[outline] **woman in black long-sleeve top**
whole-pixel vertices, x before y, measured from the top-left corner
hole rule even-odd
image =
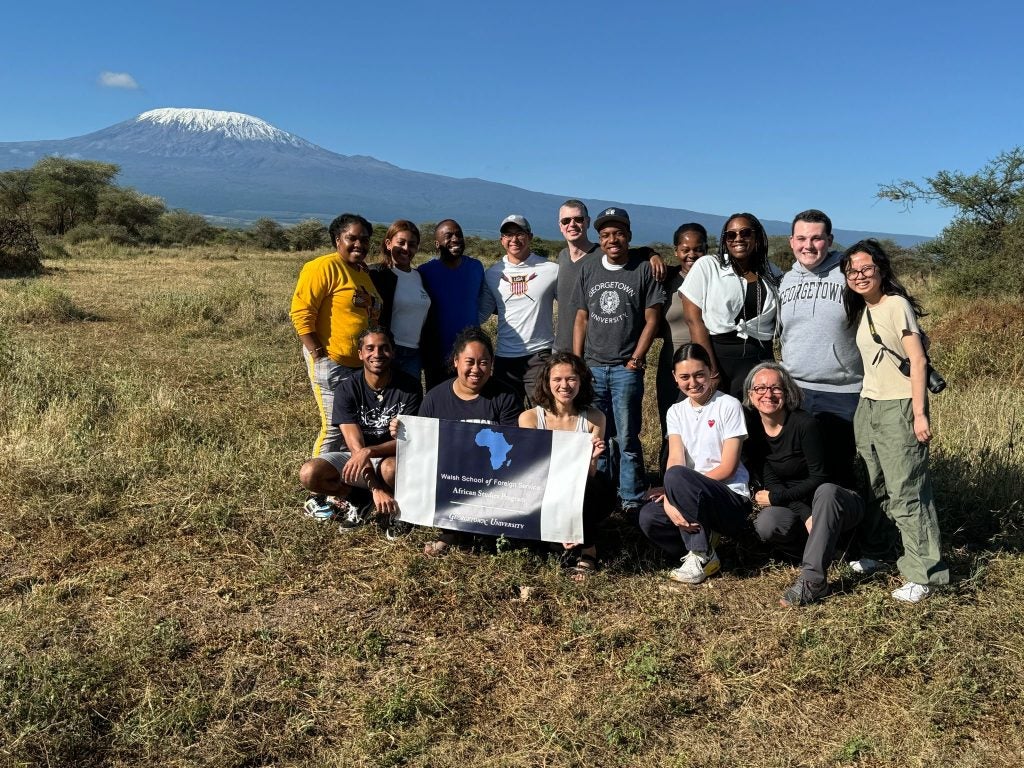
[[[819,426],[814,417],[800,409],[801,393],[789,373],[777,363],[767,362],[754,367],[746,378],[744,385],[749,437],[744,446],[744,460],[758,489],[752,498],[760,509],[753,525],[761,539],[791,553],[802,555],[801,572],[794,585],[783,594],[780,602],[786,606],[801,606],[817,601],[827,594],[827,569],[832,560],[839,535],[859,523],[863,516],[864,504],[857,494],[828,481]]]

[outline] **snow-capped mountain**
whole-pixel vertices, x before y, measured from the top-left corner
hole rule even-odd
[[[557,209],[565,198],[579,196],[571,187],[557,194],[547,194],[478,179],[459,179],[407,170],[368,156],[348,156],[334,153],[250,115],[205,109],[162,108],[80,137],[47,141],[0,143],[0,170],[31,166],[47,154],[117,163],[122,168],[117,182],[163,198],[170,208],[183,208],[227,222],[245,224],[265,215],[286,224],[311,217],[328,221],[342,211],[355,211],[378,223],[404,218],[421,222],[456,217],[466,232],[494,238],[500,221],[511,212],[525,214],[539,236],[558,238]],[[585,200],[593,213],[614,204],[630,210],[635,242],[668,241],[681,222],[699,221],[713,233],[719,232],[725,217],[693,211],[634,205],[628,201]],[[871,234],[889,237],[905,245],[921,241],[920,237],[836,230],[836,240],[849,243]],[[789,234],[789,222],[763,221],[770,234]]]
[[[148,111],[141,114],[135,119],[135,123],[149,123],[196,134],[219,134],[225,138],[246,141],[262,141],[285,144],[295,147],[310,148],[315,146],[300,138],[277,128],[258,118],[241,113],[203,109],[162,108]]]

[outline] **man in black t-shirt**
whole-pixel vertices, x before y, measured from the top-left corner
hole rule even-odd
[[[379,514],[393,517],[398,512],[393,493],[394,484],[396,444],[389,432],[389,423],[400,415],[416,415],[422,401],[422,391],[418,382],[392,366],[394,346],[388,331],[378,326],[363,331],[358,338],[358,356],[364,368],[339,384],[334,392],[334,407],[331,423],[339,427],[342,437],[340,449],[307,461],[300,470],[300,482],[315,496],[307,502],[307,513],[319,519],[340,518],[340,529],[346,530],[367,522],[369,507],[359,510],[347,499],[353,488],[369,489],[373,505]]]

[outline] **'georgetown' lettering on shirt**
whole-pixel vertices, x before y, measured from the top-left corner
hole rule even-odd
[[[628,295],[632,296],[636,295],[636,291],[629,285],[625,283],[616,281],[609,281],[596,284],[591,287],[588,292],[588,297],[593,297],[596,292],[603,290],[620,290],[625,291]]]
[[[842,304],[842,286],[836,283],[813,281],[815,282],[805,282],[782,291],[780,295],[780,303],[784,304],[797,299],[812,299],[819,298]]]

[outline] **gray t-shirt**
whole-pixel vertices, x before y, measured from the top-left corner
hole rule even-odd
[[[572,303],[577,308],[585,308],[588,313],[587,333],[584,348],[584,358],[588,365],[610,366],[623,365],[631,358],[645,325],[645,309],[653,307],[660,309],[665,300],[664,288],[653,278],[649,262],[632,254],[624,266],[618,267],[609,264],[605,257],[583,260]]]
[[[574,263],[570,257],[568,247],[561,249],[557,259],[558,266],[557,293],[558,305],[557,324],[554,348],[560,351],[573,352],[573,333],[575,317],[575,307],[572,300],[579,277],[580,271],[585,263],[600,257],[603,253],[595,243],[587,254]]]

